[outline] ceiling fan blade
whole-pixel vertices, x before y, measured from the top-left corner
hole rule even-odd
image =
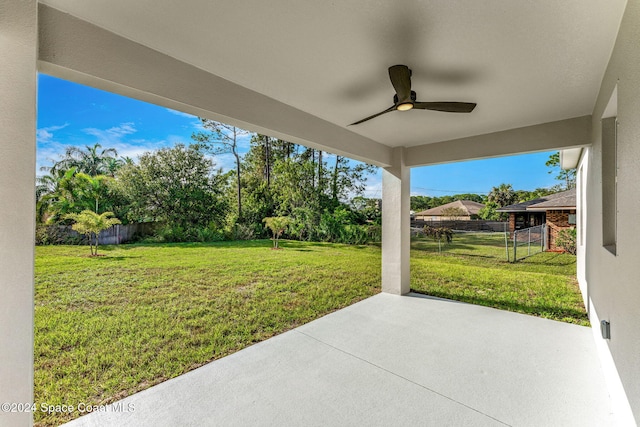
[[[392,111],[396,109],[395,105],[379,113],[370,116],[353,123],[348,126],[350,126],[360,124],[367,121],[377,117],[381,115]]]
[[[440,111],[444,112],[463,113],[469,113],[473,111],[477,104],[476,103],[458,102],[414,102],[414,109],[420,109]]]
[[[399,101],[405,101],[410,100],[411,94],[411,70],[407,66],[403,65],[396,65],[389,67],[389,74],[391,82],[396,92]]]

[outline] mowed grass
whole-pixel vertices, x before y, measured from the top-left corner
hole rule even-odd
[[[35,403],[51,405],[106,404],[180,374],[380,292],[380,250],[375,247],[292,242],[282,242],[283,250],[272,250],[270,241],[224,242],[212,244],[128,245],[101,248],[103,257],[88,258],[88,247],[52,246],[36,248],[35,365]],[[56,425],[82,414],[35,412],[36,425]]]
[[[35,401],[37,405],[92,405],[107,404],[375,294],[380,291],[380,248],[375,246],[354,246],[283,241],[283,250],[271,250],[270,240],[197,244],[124,245],[101,248],[103,257],[88,258],[88,247],[54,246],[36,247],[35,366]],[[575,256],[544,252],[514,264],[506,262],[503,235],[458,234],[439,254],[437,242],[420,238],[412,242],[411,263],[411,288],[417,292],[584,325],[588,324],[575,279]],[[57,425],[82,414],[35,412],[36,426]]]
[[[514,263],[506,262],[504,234],[456,233],[451,244],[442,246],[442,252],[438,253],[438,243],[428,239],[416,239],[412,242],[411,263],[411,287],[414,291],[434,296],[472,303],[582,325],[589,325],[581,295],[576,280],[576,257],[568,254],[546,252],[537,254]]]

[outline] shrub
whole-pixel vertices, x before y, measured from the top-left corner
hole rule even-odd
[[[86,237],[70,230],[71,227],[55,225],[39,225],[36,227],[35,240],[35,245],[81,245],[89,243]]]
[[[256,238],[256,234],[253,227],[249,225],[241,223],[237,223],[235,227],[235,233],[234,240],[252,240]]]
[[[440,242],[444,240],[447,243],[451,243],[453,238],[453,232],[450,228],[444,227],[433,227],[428,225],[424,227],[425,236],[432,237],[434,241],[438,241]]]
[[[81,234],[87,235],[91,256],[98,256],[99,236],[100,232],[104,231],[117,224],[121,224],[121,221],[117,218],[115,218],[113,212],[106,212],[99,214],[90,210],[84,210],[78,214],[73,213],[67,214],[64,218],[74,221],[72,229]]]
[[[382,229],[381,225],[377,224],[371,224],[367,226],[366,225],[367,230],[368,240],[370,242],[380,242],[381,240],[382,233]]]
[[[197,226],[189,227],[183,227],[179,225],[168,225],[168,224],[159,228],[154,238],[144,240],[148,242],[163,242],[168,243],[191,242],[212,242],[225,240],[224,233],[212,226],[206,227]]]
[[[577,249],[576,241],[577,235],[576,228],[571,228],[567,229],[564,229],[559,232],[556,239],[556,245],[564,250],[569,254],[576,255]]]
[[[274,247],[276,249],[278,249],[278,241],[280,237],[286,230],[290,222],[290,218],[285,216],[278,217],[266,217],[262,220],[268,228],[272,231]]]

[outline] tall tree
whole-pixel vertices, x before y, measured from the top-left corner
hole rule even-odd
[[[334,203],[340,200],[345,200],[351,197],[361,194],[365,188],[367,177],[375,171],[375,166],[362,163],[355,164],[351,163],[343,156],[336,155],[333,170],[331,176],[331,184],[330,195]]]
[[[576,184],[576,169],[574,168],[566,170],[561,168],[560,159],[560,152],[551,154],[545,165],[552,169],[547,173],[552,174],[556,173],[555,179],[563,182],[565,187],[564,190],[568,190],[574,188]]]
[[[118,196],[113,193],[114,179],[104,175],[91,176],[85,173],[80,172],[74,167],[66,171],[55,170],[56,176],[52,173],[38,178],[36,187],[37,215],[38,222],[42,222],[46,219],[50,224],[65,220],[65,215],[72,213],[78,213],[84,210],[91,210],[97,213],[119,206]]]
[[[512,204],[516,202],[516,194],[511,185],[503,183],[496,187],[493,187],[488,196],[488,201],[496,203],[499,207],[503,207]]]
[[[224,218],[226,206],[222,196],[225,185],[225,177],[213,169],[213,162],[204,153],[194,146],[189,147],[179,144],[172,148],[166,148],[143,154],[138,164],[124,166],[118,176],[123,193],[132,201],[130,219],[139,221],[144,220],[164,221],[173,226],[177,226],[187,229],[193,226],[206,226],[213,222],[220,224]]]
[[[242,200],[241,157],[238,145],[239,139],[249,135],[249,132],[236,127],[219,122],[204,118],[200,118],[202,126],[206,131],[192,134],[192,139],[196,141],[198,147],[214,154],[221,154],[230,153],[234,156],[235,162],[236,190],[238,220],[242,220]]]
[[[113,176],[117,170],[124,162],[117,159],[117,150],[113,148],[109,148],[103,149],[101,143],[96,143],[95,145],[82,148],[73,146],[66,147],[64,155],[50,168],[43,168],[49,171],[54,175],[59,171],[66,171],[74,167],[79,172],[92,176],[103,175],[109,175]]]

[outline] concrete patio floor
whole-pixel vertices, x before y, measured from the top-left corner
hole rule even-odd
[[[124,399],[109,411],[92,413],[71,422],[66,426],[230,426],[237,425],[310,426],[349,425],[384,426],[398,425],[451,426],[613,426],[615,421],[592,335],[589,328],[488,308],[412,294],[404,297],[380,294]]]

